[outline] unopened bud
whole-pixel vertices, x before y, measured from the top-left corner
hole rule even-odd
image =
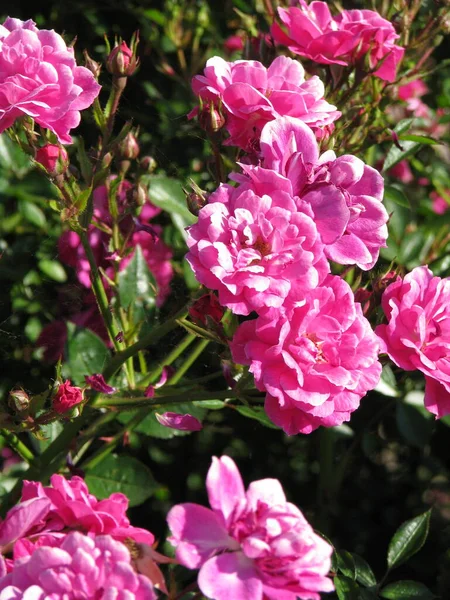
[[[108,168],[111,163],[113,158],[112,154],[108,152],[108,153],[105,154],[102,160],[102,168]]]
[[[153,173],[156,169],[157,167],[157,163],[155,159],[151,156],[145,156],[140,160],[139,165],[142,170],[143,171],[149,174]]]
[[[64,147],[56,144],[48,144],[36,150],[35,161],[43,167],[52,178],[63,174],[66,172],[69,165],[69,158],[67,152]]]
[[[122,41],[113,48],[108,57],[106,63],[107,69],[114,77],[127,77],[133,75],[138,65],[139,61],[133,49],[129,48],[125,41]]]
[[[126,191],[127,202],[133,206],[143,206],[148,200],[147,192],[145,186],[139,183]]]
[[[139,145],[135,136],[130,132],[129,132],[122,141],[118,144],[118,150],[120,158],[124,160],[133,160],[137,158],[139,154],[140,150]]]
[[[217,107],[215,107],[213,103],[209,105],[205,105],[200,111],[198,117],[199,123],[203,130],[204,130],[208,133],[214,133],[220,130],[225,124],[225,118]]]
[[[200,210],[207,204],[209,195],[207,192],[200,194],[194,191],[195,192],[187,193],[186,198],[187,205],[188,209],[194,216],[198,216]]]
[[[85,67],[93,74],[97,80],[99,76],[101,71],[101,65],[95,61],[91,58],[86,50],[84,50],[85,63]]]
[[[21,413],[25,411],[29,408],[30,399],[27,393],[22,389],[17,389],[15,390],[11,390],[9,394],[8,401],[8,405],[13,411],[17,413]]]
[[[389,271],[374,281],[373,286],[374,292],[378,294],[383,293],[386,288],[392,283],[393,283],[398,279],[398,275],[396,271]]]

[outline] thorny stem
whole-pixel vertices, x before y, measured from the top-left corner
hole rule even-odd
[[[179,382],[184,375],[206,348],[210,341],[211,340],[205,339],[201,339],[196,345],[192,351],[181,366],[177,369],[176,373],[172,376],[168,382],[168,385],[174,385]]]
[[[197,337],[193,334],[188,334],[179,343],[165,358],[160,361],[160,364],[147,374],[148,375],[144,379],[140,381],[140,386],[145,386],[154,382],[161,374],[164,366],[168,366],[172,364],[189,346]]]

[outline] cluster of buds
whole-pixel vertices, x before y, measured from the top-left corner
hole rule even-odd
[[[124,77],[128,77],[134,74],[139,64],[139,60],[137,57],[137,48],[139,41],[139,33],[135,32],[131,38],[130,47],[121,39],[118,41],[116,40],[114,47],[109,53],[106,63],[106,65],[108,72],[117,78]]]

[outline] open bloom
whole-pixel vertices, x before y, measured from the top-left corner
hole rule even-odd
[[[355,156],[345,155],[338,157],[330,150],[320,156],[317,141],[308,127],[297,118],[283,117],[266,124],[261,135],[261,147],[262,167],[250,165],[241,165],[257,193],[270,181],[273,187],[285,190],[291,197],[295,197],[298,207],[308,204],[314,214],[314,221],[323,243],[326,257],[340,264],[356,264],[363,270],[370,270],[377,260],[380,248],[386,245],[388,215],[382,203],[384,184],[382,176]],[[242,176],[237,176],[238,180],[243,180]]]
[[[0,548],[13,549],[15,559],[29,554],[32,541],[45,533],[46,539],[59,538],[62,532],[72,528],[93,536],[108,534],[120,541],[130,538],[139,543],[151,545],[154,541],[154,537],[149,531],[131,526],[126,514],[128,503],[127,497],[120,493],[114,493],[107,499],[99,500],[90,493],[83,479],[76,476],[69,480],[58,474],[51,476],[51,486],[42,486],[40,482],[24,481],[21,501],[9,511],[0,526]]]
[[[319,592],[333,591],[333,583],[326,576],[330,568],[331,546],[315,533],[298,508],[287,501],[279,480],[267,479],[252,482],[246,492],[236,464],[229,457],[224,456],[219,459],[214,457],[206,481],[209,500],[212,510],[196,504],[178,504],[169,512],[168,523],[172,533],[171,542],[176,548],[176,559],[190,569],[200,568],[198,583],[203,594],[214,600],[295,600],[320,600]]]
[[[225,125],[230,135],[227,144],[239,146],[246,150],[253,150],[258,147],[259,135],[264,124],[280,116],[289,115],[299,118],[314,129],[329,125],[341,115],[334,106],[324,100],[324,85],[316,75],[305,81],[304,70],[300,63],[284,56],[280,56],[275,59],[268,69],[260,62],[243,60],[228,62],[219,57],[214,57],[208,60],[203,75],[195,76],[192,83],[193,92],[207,105],[212,103],[221,109],[225,118]]]
[[[78,126],[80,119],[80,111],[89,107],[98,95],[101,88],[89,70],[76,64],[73,48],[67,47],[62,37],[52,30],[39,30],[31,19],[25,22],[18,19],[8,18],[0,27],[0,132],[13,125],[16,120],[23,116],[32,117],[39,125],[52,131],[61,143],[71,143],[70,130]]]
[[[299,209],[291,195],[273,185],[268,179],[256,194],[252,186],[244,184],[236,188],[223,184],[209,197],[208,204],[200,210],[198,222],[188,229],[188,240],[189,252],[186,257],[199,281],[211,289],[218,291],[220,305],[230,307],[235,313],[246,315],[254,310],[261,312],[268,308],[281,306],[289,293],[301,293],[318,285],[330,269],[323,253],[323,246],[313,220],[313,213],[307,205]]]
[[[299,0],[299,6],[278,9],[279,16],[287,31],[285,32],[276,22],[272,27],[271,32],[276,42],[286,45],[292,52],[308,58],[318,63],[346,65],[353,64],[363,64],[364,59],[367,60],[370,69],[376,69],[373,75],[390,82],[395,81],[397,64],[403,59],[404,49],[394,43],[399,36],[390,22],[380,16],[377,12],[369,10],[345,10],[333,18],[326,2],[314,1],[309,4],[304,0]]]
[[[387,287],[382,297],[382,306],[388,320],[387,324],[379,325],[376,329],[376,333],[385,344],[384,350],[399,367],[407,371],[419,370],[425,374],[425,407],[438,418],[450,413],[450,278],[435,277],[425,265],[414,269],[402,279],[399,279]]]
[[[288,434],[309,433],[320,426],[334,426],[349,420],[352,412],[358,408],[361,398],[378,384],[381,373],[381,365],[378,360],[379,342],[362,312],[361,306],[354,302],[353,292],[346,282],[339,277],[329,275],[321,286],[313,290],[291,311],[274,310],[267,314],[241,324],[230,344],[234,362],[250,366],[257,388],[267,393],[265,407],[268,416]]]
[[[130,600],[155,600],[156,596],[150,580],[134,571],[129,552],[125,546],[108,535],[91,538],[78,532],[73,532],[51,543],[36,548],[32,554],[15,561],[10,572],[7,573],[5,561],[0,557],[0,599],[65,600],[77,600],[86,599],[107,600],[117,599]]]

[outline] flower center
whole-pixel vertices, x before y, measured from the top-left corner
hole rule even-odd
[[[265,240],[260,236],[258,236],[255,242],[252,247],[259,252],[264,257],[271,253],[271,245]]]

